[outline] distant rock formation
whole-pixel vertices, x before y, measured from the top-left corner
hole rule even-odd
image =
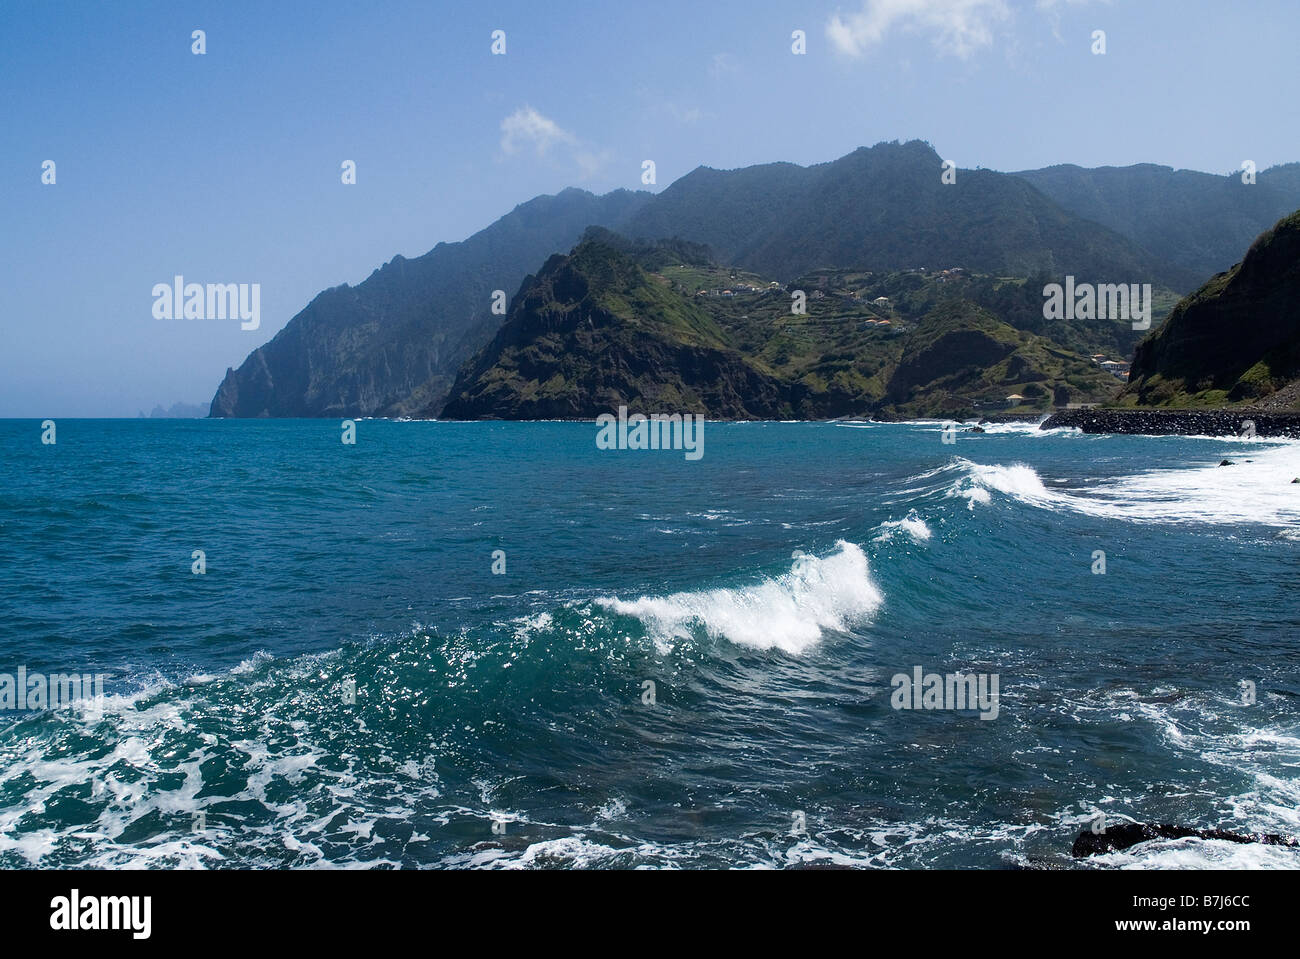
[[[209,406],[205,404],[177,402],[168,408],[164,408],[160,405],[156,405],[150,413],[146,415],[142,410],[139,414],[139,418],[206,418],[209,413]]]

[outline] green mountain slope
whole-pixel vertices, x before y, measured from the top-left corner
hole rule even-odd
[[[823,418],[854,415],[923,416],[1006,410],[1009,394],[1025,395],[1024,412],[1047,408],[1053,402],[1097,402],[1113,396],[1119,382],[1079,355],[1005,323],[969,301],[949,298],[915,319],[835,285],[812,291],[804,314],[791,313],[791,292],[753,275],[690,258],[693,251],[667,244],[639,245],[593,230],[569,257],[554,257],[522,286],[498,335],[461,370],[441,415],[445,418],[591,418],[622,405],[645,412],[700,412],[714,418]]]
[[[1080,282],[1152,282],[1158,303],[1173,304],[1172,289],[1192,289],[1205,278],[1204,264],[1222,260],[1224,247],[1274,221],[1277,198],[1300,195],[1300,164],[1262,172],[1256,187],[1236,189],[1229,178],[1177,174],[1158,166],[1092,171],[1061,167],[1015,175],[962,169],[954,186],[940,182],[941,158],[925,143],[913,142],[860,149],[835,161],[810,167],[778,162],[729,172],[700,168],[655,195],[617,191],[600,198],[576,189],[529,201],[462,243],[442,244],[415,260],[398,257],[357,286],[325,290],[236,370],[228,370],[210,406],[212,416],[403,416],[440,410],[460,366],[495,335],[503,318],[488,312],[492,290],[512,290],[549,255],[571,249],[591,224],[646,238],[679,237],[710,246],[727,268],[788,282],[818,272],[875,271],[877,277],[893,276],[911,319],[954,297],[968,298],[1019,330],[1048,338],[1070,352],[1126,358],[1137,340],[1126,324],[1043,320],[1041,287],[1073,273]],[[815,368],[773,371],[795,385],[783,400],[795,414],[883,399],[880,368],[887,357],[870,341],[883,335],[875,328],[809,337],[784,320],[791,357],[812,358],[825,338],[827,355],[852,355],[854,361],[824,360]],[[980,276],[942,289],[911,268],[961,266]],[[710,299],[699,308],[725,319],[728,305]],[[761,333],[736,328],[729,337]]]
[[[527,419],[588,418],[625,404],[650,411],[705,412],[730,419],[774,416],[783,402],[778,383],[725,344],[723,333],[708,314],[599,236],[584,241],[568,256],[552,256],[536,277],[528,277],[512,304],[506,322],[487,346],[467,364],[452,388],[442,417]]]
[[[904,341],[901,359],[889,380],[881,415],[900,418],[968,415],[976,410],[1002,409],[1044,411],[1054,404],[1095,403],[1112,397],[1120,387],[1117,380],[1085,358],[1039,336],[1015,329],[971,301],[953,300],[939,305],[922,319]],[[1012,396],[1024,397],[1019,402],[1008,400]]]
[[[1119,400],[1123,405],[1208,407],[1237,404],[1283,409],[1300,409],[1300,215],[1300,211],[1283,219],[1256,240],[1240,263],[1216,276],[1177,305],[1164,323],[1137,347],[1131,370],[1130,384]]]

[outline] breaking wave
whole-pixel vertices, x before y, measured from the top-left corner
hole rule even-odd
[[[1071,511],[1099,518],[1156,523],[1256,524],[1284,528],[1300,525],[1300,485],[1291,481],[1300,476],[1300,445],[1289,444],[1239,455],[1230,465],[1219,465],[1219,461],[1183,468],[1156,469],[1106,480],[1085,489],[1054,488],[1046,483],[1036,470],[1024,464],[982,465],[957,457],[953,465],[962,475],[946,489],[946,496],[965,498],[970,508],[991,503],[993,493],[1039,509]]]
[[[797,656],[819,642],[827,632],[843,631],[853,622],[868,618],[883,603],[883,595],[871,577],[866,555],[858,545],[839,540],[833,553],[821,558],[795,553],[790,571],[751,586],[674,593],[663,597],[643,596],[630,601],[608,596],[596,602],[616,614],[633,617],[642,622],[656,642],[663,645],[691,637],[698,628],[711,637],[758,649],[777,649]]]

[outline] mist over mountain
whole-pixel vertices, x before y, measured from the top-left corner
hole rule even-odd
[[[1069,164],[1016,173],[1066,210],[1112,229],[1163,260],[1195,272],[1201,279],[1229,268],[1265,227],[1300,207],[1300,163],[1293,163],[1258,172],[1254,184],[1245,183],[1240,172],[1223,176],[1150,164],[1086,169]]]

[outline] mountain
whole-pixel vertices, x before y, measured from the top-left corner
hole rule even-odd
[[[572,247],[588,225],[622,222],[651,195],[620,190],[601,196],[570,188],[557,195],[534,198],[463,242],[440,244],[423,256],[409,260],[399,255],[356,287],[345,285],[322,292],[268,343],[254,351],[237,370],[228,370],[212,402],[212,417],[296,417],[401,416],[443,399],[459,365],[493,335],[501,319],[489,312],[492,290],[513,290],[527,273],[551,253]]]
[[[1119,384],[1089,361],[1040,337],[1009,326],[968,300],[947,298],[921,317],[906,318],[842,288],[816,289],[805,314],[791,314],[791,293],[768,281],[708,262],[679,245],[631,243],[606,231],[590,231],[569,256],[555,256],[522,285],[497,336],[461,370],[444,409],[428,408],[423,414],[452,419],[592,418],[626,404],[632,411],[697,413],[723,419],[820,418],[877,413],[886,416],[963,415],[982,408],[1006,410],[1009,395],[1021,394],[1030,409],[1046,408],[1053,400],[1099,402],[1112,396]],[[711,280],[743,289],[710,292]]]
[[[1244,184],[1240,173],[1223,176],[1150,164],[1086,169],[1071,164],[1015,173],[1065,209],[1110,228],[1161,259],[1197,273],[1200,279],[1227,269],[1261,231],[1300,206],[1300,162],[1258,172],[1255,184]]]
[[[1069,403],[1093,402],[1113,396],[1119,385],[1115,378],[1082,356],[1055,345],[1051,340],[1015,329],[971,301],[955,300],[937,306],[918,323],[915,330],[903,341],[901,357],[889,380],[886,395],[876,415],[891,418],[908,418],[968,415],[966,411],[1024,407],[1026,412]],[[1021,396],[1021,402],[1010,401],[1011,396]]]
[[[1262,229],[1278,196],[1300,191],[1300,164],[1265,171],[1251,193],[1235,192],[1229,178],[1175,174],[1158,166],[1096,171],[1061,168],[1017,174],[960,170],[953,186],[941,182],[942,160],[928,144],[916,141],[860,149],[838,160],[809,167],[780,162],[724,172],[701,167],[655,195],[618,191],[600,197],[575,189],[529,201],[462,243],[441,244],[415,260],[398,256],[356,287],[345,285],[324,291],[236,370],[228,370],[210,406],[212,416],[406,416],[442,408],[461,365],[494,337],[503,319],[488,310],[492,290],[510,291],[550,256],[573,247],[592,224],[651,241],[672,236],[708,246],[727,267],[788,281],[822,268],[903,274],[918,268],[961,267],[984,276],[982,290],[968,292],[972,301],[1024,332],[1048,338],[1070,352],[1127,356],[1136,339],[1125,324],[1086,326],[1041,318],[1041,286],[1069,274],[1095,282],[1152,282],[1159,300],[1174,303],[1172,291],[1194,289],[1223,251],[1218,215],[1230,236]],[[824,407],[814,391],[782,402]],[[1184,181],[1200,201],[1177,202]],[[1177,187],[1144,187],[1143,175]],[[844,403],[861,398],[855,387],[842,395]]]
[[[193,403],[177,402],[166,408],[157,404],[149,414],[140,411],[138,418],[203,418],[209,415],[209,406],[201,403]]]
[[[861,148],[833,162],[803,168],[783,162],[725,172],[702,167],[673,183],[616,229],[627,235],[649,239],[678,235],[710,246],[728,263],[785,280],[818,266],[881,270],[961,266],[990,274],[1022,277],[1035,273],[1101,278],[1096,282],[1150,282],[1182,290],[1193,288],[1205,275],[1163,261],[1111,230],[1061,208],[1023,178],[987,170],[958,170],[954,185],[941,182],[942,160],[929,144],[915,141]]]
[[[505,323],[488,345],[468,363],[452,387],[442,417],[456,419],[502,418],[516,419],[589,418],[627,403],[663,411],[698,412],[733,419],[775,416],[785,399],[778,381],[727,346],[723,332],[704,310],[652,275],[601,236],[586,239],[568,256],[551,256],[537,276],[528,278],[513,301]]]
[[[1248,404],[1255,408],[1300,410],[1300,214],[1289,215],[1257,238],[1241,261],[1178,303],[1162,325],[1138,345],[1130,372],[1130,384],[1118,400],[1122,405],[1196,407]]]

